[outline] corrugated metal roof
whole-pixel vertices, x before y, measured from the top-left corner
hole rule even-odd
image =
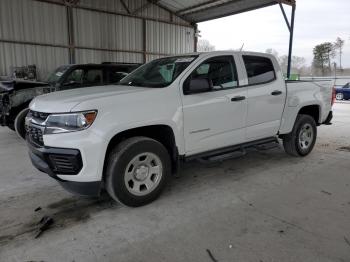
[[[188,0],[184,1],[180,0],[161,0],[156,3],[170,10],[178,16],[184,19],[184,20],[196,23],[240,13],[253,10],[264,7],[276,4],[280,2],[291,5],[295,5],[295,0]]]

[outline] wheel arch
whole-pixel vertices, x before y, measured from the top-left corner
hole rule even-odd
[[[297,115],[302,114],[308,115],[312,117],[315,121],[316,125],[319,125],[321,122],[321,110],[319,105],[317,104],[314,104],[310,105],[306,105],[300,108]]]
[[[302,104],[297,107],[286,107],[285,111],[283,112],[282,121],[279,132],[279,136],[282,136],[291,132],[292,130],[298,115],[300,114],[304,114],[309,115],[315,120],[316,124],[316,125],[320,125],[322,122],[322,111],[321,113],[322,108],[320,104],[314,103],[304,103],[306,104]]]
[[[120,132],[116,134],[109,140],[105,154],[104,161],[102,178],[105,179],[106,168],[109,154],[114,147],[118,144],[126,139],[137,136],[142,136],[154,139],[164,145],[168,152],[171,159],[172,165],[172,170],[176,172],[177,168],[179,155],[174,132],[172,128],[168,125],[162,124],[153,124],[155,125],[144,126],[131,128]]]

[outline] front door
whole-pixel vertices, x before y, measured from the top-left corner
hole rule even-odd
[[[186,155],[190,155],[236,144],[244,142],[245,136],[245,125],[247,105],[247,99],[246,101],[247,92],[245,88],[240,88],[237,76],[236,64],[232,55],[218,56],[210,58],[201,63],[190,75],[183,84],[185,89],[191,79],[208,79],[211,84],[208,90],[198,93],[188,93],[183,96],[184,132]]]

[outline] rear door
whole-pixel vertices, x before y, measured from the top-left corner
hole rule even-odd
[[[243,64],[246,70],[248,85],[248,103],[247,118],[246,139],[249,141],[276,135],[279,129],[282,115],[285,103],[286,91],[285,83],[281,73],[276,71],[279,67],[276,61],[268,57],[252,55],[243,55],[242,58]]]
[[[201,93],[183,94],[182,99],[183,104],[184,126],[185,146],[187,155],[203,152],[244,142],[245,136],[245,124],[247,104],[245,98],[247,95],[247,89],[240,87],[237,75],[237,68],[233,55],[225,55],[212,57],[205,60],[196,67],[186,78],[182,87],[184,90],[187,80],[195,78],[208,78],[212,83],[212,89]]]

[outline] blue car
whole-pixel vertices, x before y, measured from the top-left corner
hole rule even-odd
[[[350,82],[346,84],[345,85],[340,87],[338,86],[335,87],[336,95],[336,99],[339,100],[350,100]]]

